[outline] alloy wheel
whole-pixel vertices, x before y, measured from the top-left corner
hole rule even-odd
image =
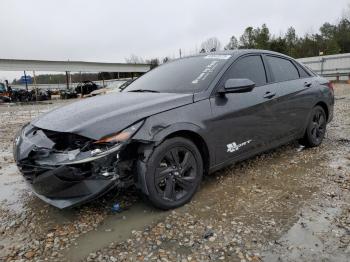
[[[184,197],[193,190],[195,186],[197,171],[197,164],[193,153],[187,148],[178,146],[171,149],[162,156],[158,166],[155,172],[155,181],[156,189],[160,197],[168,201],[176,201]]]
[[[312,123],[311,134],[314,140],[318,141],[323,138],[325,131],[326,124],[326,120],[324,115],[322,111],[318,110],[317,110],[314,115],[312,119]]]

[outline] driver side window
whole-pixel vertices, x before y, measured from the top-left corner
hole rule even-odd
[[[243,78],[248,79],[252,81],[257,85],[255,86],[261,86],[266,84],[267,82],[266,74],[264,66],[262,59],[260,55],[251,55],[242,58],[235,62],[234,63],[228,70],[225,74],[222,83],[225,83],[228,79]]]

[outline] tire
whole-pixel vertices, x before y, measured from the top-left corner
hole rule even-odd
[[[179,137],[174,137],[165,141],[155,148],[146,164],[146,169],[145,174],[146,184],[149,193],[146,197],[155,207],[166,210],[176,208],[189,202],[199,187],[203,174],[203,161],[200,152],[194,143],[187,139]]]
[[[312,109],[308,125],[304,136],[299,142],[303,145],[307,147],[315,147],[319,146],[322,142],[326,132],[327,121],[326,114],[324,110],[321,106],[316,106]]]

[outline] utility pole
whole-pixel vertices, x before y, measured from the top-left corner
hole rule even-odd
[[[103,88],[105,88],[105,84],[103,71],[102,73],[101,71],[102,83]]]
[[[27,80],[26,71],[24,71],[24,75],[25,81],[26,89],[28,92],[28,84]]]
[[[36,78],[35,71],[33,71],[33,81],[35,90],[36,100],[37,102],[38,100],[38,89],[36,81]]]
[[[66,85],[67,91],[69,88],[69,73],[70,72],[66,71]],[[68,62],[69,64],[69,60],[68,58]]]
[[[66,71],[66,88],[69,89],[69,73],[70,72]]]

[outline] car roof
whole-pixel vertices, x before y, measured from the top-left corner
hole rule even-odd
[[[275,55],[282,56],[284,57],[294,59],[290,57],[281,53],[276,52],[267,50],[257,49],[236,49],[234,50],[227,50],[211,52],[206,53],[202,53],[194,55],[192,56],[196,56],[215,55],[231,55],[236,57],[239,56],[246,54],[252,54],[257,53],[262,54],[260,53]]]

